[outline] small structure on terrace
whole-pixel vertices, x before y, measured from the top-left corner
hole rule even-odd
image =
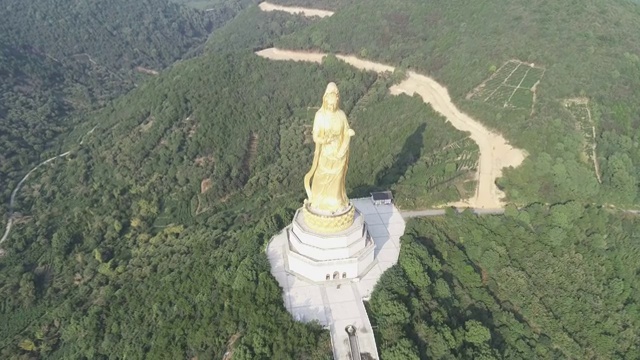
[[[374,204],[377,205],[388,205],[392,204],[393,200],[393,197],[391,191],[382,191],[380,192],[375,192],[371,193],[371,198]]]

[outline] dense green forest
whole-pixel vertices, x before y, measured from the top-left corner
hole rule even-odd
[[[375,79],[375,75],[356,74],[347,66],[319,72],[313,67],[272,64],[249,53],[239,56],[207,56],[176,65],[171,71],[147,82],[126,97],[108,106],[98,116],[99,129],[67,161],[47,170],[36,182],[31,182],[20,199],[20,208],[31,209],[32,218],[16,228],[7,248],[10,255],[0,259],[1,272],[3,357],[27,351],[51,358],[65,358],[73,354],[90,358],[117,357],[181,358],[196,356],[221,358],[232,335],[243,335],[236,345],[237,358],[325,358],[330,352],[327,333],[316,327],[294,323],[283,307],[279,287],[268,271],[268,263],[260,250],[270,236],[286,222],[297,202],[288,197],[277,197],[285,187],[274,179],[253,185],[263,196],[247,196],[237,191],[249,181],[249,170],[268,172],[271,163],[286,164],[287,159],[295,159],[297,166],[287,166],[293,173],[289,182],[302,177],[301,156],[302,129],[288,126],[292,116],[289,106],[305,106],[315,103],[326,82],[333,78],[353,77],[352,85],[344,87],[345,99],[359,97]],[[247,148],[253,132],[256,136],[255,157]],[[272,204],[260,211],[267,200]]]
[[[27,45],[42,53],[60,60],[74,57],[77,61],[93,62],[114,72],[129,71],[138,66],[159,70],[179,59],[188,51],[205,41],[210,32],[235,16],[240,9],[254,2],[250,0],[234,0],[222,2],[212,11],[202,12],[183,7],[166,0],[142,0],[134,2],[122,0],[96,1],[83,1],[77,2],[65,0],[23,2],[15,0],[10,0],[3,3],[7,10],[0,13],[0,33],[3,39],[12,44]]]
[[[68,133],[71,128],[83,121],[74,114],[86,112],[103,105],[117,94],[123,92],[132,87],[133,83],[102,68],[93,68],[85,64],[69,62],[63,64],[48,57],[34,52],[32,48],[4,45],[0,45],[0,76],[3,80],[0,84],[1,99],[0,106],[0,120],[2,120],[2,130],[0,134],[0,191],[2,202],[0,214],[5,210],[5,205],[14,186],[35,163],[60,153],[60,136]]]
[[[129,90],[151,73],[166,67],[190,52],[195,52],[207,39],[209,32],[223,25],[252,1],[242,0],[222,2],[205,13],[184,8],[164,0],[135,1],[109,1],[85,1],[78,3],[70,1],[32,1],[27,3],[12,1],[4,3],[5,11],[0,12],[0,67],[1,85],[0,118],[4,124],[0,135],[0,194],[3,204],[0,214],[7,210],[4,206],[14,186],[34,164],[60,152],[62,137],[77,125],[85,122],[86,118],[81,115],[103,106],[111,99]]]
[[[260,10],[258,6],[251,6],[212,34],[205,46],[205,51],[216,52],[224,52],[246,50],[246,49],[257,50],[272,47],[276,39],[283,35],[289,34],[302,29],[310,24],[313,20],[300,16],[292,16],[286,13],[277,11],[271,12],[264,12]]]
[[[474,166],[475,146],[447,147],[454,143],[464,143],[466,135],[458,132],[416,98],[388,96],[387,88],[397,77],[357,71],[333,57],[321,65],[271,62],[244,51],[234,53],[205,55],[179,64],[159,76],[145,82],[127,96],[108,105],[93,119],[98,126],[71,154],[28,183],[19,196],[17,211],[30,215],[20,218],[6,249],[10,255],[0,259],[4,343],[0,345],[5,354],[28,351],[55,358],[78,354],[92,358],[110,355],[159,358],[178,358],[196,355],[220,357],[226,350],[226,342],[235,334],[241,334],[238,358],[323,358],[329,353],[326,334],[317,327],[294,324],[281,303],[280,290],[268,271],[268,263],[260,250],[272,235],[287,223],[304,196],[301,180],[312,159],[311,121],[327,82],[339,81],[344,107],[357,132],[350,185],[352,192],[408,181],[408,188],[430,186],[431,192],[423,191],[425,202],[433,198],[458,199],[456,183],[466,181],[469,165]],[[392,127],[397,139],[407,139],[407,143],[382,141]],[[411,170],[424,168],[436,151],[438,164],[426,172]],[[408,120],[399,126],[388,123],[389,116],[405,116]],[[292,342],[290,336],[305,330],[309,336]],[[405,115],[393,115],[401,109],[413,109]]]
[[[314,23],[304,30],[283,38],[277,45],[285,48],[312,49],[352,54],[417,70],[434,77],[447,87],[458,106],[489,126],[503,133],[514,145],[524,148],[530,155],[521,167],[507,172],[500,183],[512,201],[522,204],[540,200],[551,203],[573,200],[590,201],[630,206],[638,203],[640,123],[637,90],[640,86],[640,42],[635,41],[640,22],[640,7],[625,0],[591,0],[578,4],[574,1],[518,0],[507,4],[497,1],[490,2],[385,0],[374,3],[358,2],[340,9],[334,16]],[[535,89],[536,99],[533,109],[498,105],[467,98],[469,94],[509,59],[518,59],[544,70],[544,75]],[[597,182],[593,164],[583,151],[586,134],[577,125],[577,121],[562,103],[565,99],[587,97],[595,126],[598,159],[601,173],[602,185]]]
[[[640,109],[634,96],[640,86],[640,46],[634,39],[640,24],[640,7],[621,0],[496,2],[382,0],[378,2],[278,0],[273,3],[339,10],[332,18],[309,19],[280,12],[264,13],[250,0],[39,1],[23,4],[11,0],[0,14],[0,192],[6,200],[20,178],[38,161],[70,149],[70,155],[42,168],[27,181],[17,199],[15,224],[0,261],[0,358],[33,359],[107,358],[208,359],[332,359],[329,335],[320,325],[295,322],[283,307],[282,294],[263,251],[271,236],[287,225],[305,197],[301,179],[310,166],[313,152],[311,124],[327,82],[338,82],[343,107],[355,132],[347,181],[349,197],[367,196],[371,190],[392,189],[399,207],[423,208],[464,198],[473,193],[478,147],[417,97],[389,95],[388,88],[403,79],[403,72],[380,74],[358,71],[329,55],[321,65],[264,60],[251,52],[272,46],[348,53],[425,72],[447,86],[457,105],[530,153],[525,163],[498,181],[512,202],[502,216],[481,217],[466,212],[408,222],[398,264],[385,273],[367,305],[382,359],[639,359],[638,223],[635,215],[609,210],[603,204],[630,206],[638,204]],[[502,74],[513,70],[531,89],[497,102],[478,96],[493,86],[498,94],[511,81]],[[594,143],[603,183],[598,182],[590,152]]]
[[[371,313],[378,326],[377,335],[383,360],[408,359],[634,359],[640,358],[640,348],[637,341],[640,324],[638,266],[640,251],[638,240],[639,225],[636,217],[610,213],[603,209],[569,202],[548,207],[536,204],[519,211],[513,207],[508,207],[505,216],[479,217],[468,212],[461,214],[451,213],[445,217],[411,221],[403,237],[399,264],[384,274],[370,302]]]

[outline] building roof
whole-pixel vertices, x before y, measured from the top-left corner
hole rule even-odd
[[[379,192],[375,192],[371,193],[372,199],[373,201],[392,200],[393,198],[391,191],[383,191]]]

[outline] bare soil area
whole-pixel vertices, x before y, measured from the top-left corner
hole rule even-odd
[[[496,179],[502,176],[502,169],[506,167],[516,167],[520,165],[526,156],[525,151],[510,146],[506,139],[499,134],[491,131],[483,125],[462,112],[453,104],[446,88],[430,78],[409,70],[408,77],[403,82],[390,88],[392,94],[417,94],[421,96],[425,103],[429,103],[435,110],[445,116],[452,125],[459,130],[469,132],[470,138],[477,143],[480,151],[478,167],[476,178],[478,185],[474,197],[451,205],[463,207],[484,208],[499,208],[503,206],[502,198],[504,194],[495,184]],[[275,48],[269,48],[255,53],[262,57],[274,60],[284,60],[303,61],[320,63],[326,54],[283,50]],[[394,72],[394,67],[361,59],[354,56],[335,55],[339,58],[355,67],[360,69],[379,72]]]
[[[321,18],[331,16],[335,13],[331,11],[315,9],[299,7],[283,6],[274,4],[267,2],[263,2],[258,5],[262,11],[282,11],[287,12],[291,14],[299,14],[308,17],[312,17],[316,16]]]

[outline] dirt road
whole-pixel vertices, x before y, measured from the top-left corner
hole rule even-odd
[[[483,125],[462,112],[453,104],[446,88],[427,76],[409,71],[407,79],[401,83],[390,88],[390,92],[397,95],[403,93],[411,95],[415,93],[421,96],[424,102],[430,104],[435,110],[443,115],[456,128],[470,133],[470,138],[478,144],[480,154],[476,179],[478,183],[475,196],[473,198],[449,205],[464,207],[495,209],[503,206],[502,198],[505,194],[495,186],[496,179],[502,176],[502,168],[511,166],[516,167],[520,165],[526,156],[525,152],[509,145],[507,141],[499,134],[492,132]],[[256,55],[273,60],[288,60],[312,62],[320,63],[326,54],[284,50],[273,48],[257,51]],[[359,69],[379,72],[394,71],[394,67],[357,58],[353,56],[335,55],[340,59]]]
[[[325,17],[332,16],[334,13],[330,11],[324,10],[306,8],[298,7],[284,6],[272,4],[268,2],[263,2],[259,4],[260,9],[267,12],[272,11],[282,11],[287,12],[293,14],[299,14],[308,17],[312,17],[316,16],[321,17]]]
[[[9,218],[6,227],[5,232],[2,238],[0,238],[0,245],[7,240],[10,233],[13,222],[13,211],[17,194],[23,184],[28,178],[31,174],[41,166],[46,164],[58,158],[67,156],[71,153],[68,150],[67,152],[57,155],[46,160],[40,163],[30,170],[21,180],[14,189],[12,193],[10,198],[9,209]]]

